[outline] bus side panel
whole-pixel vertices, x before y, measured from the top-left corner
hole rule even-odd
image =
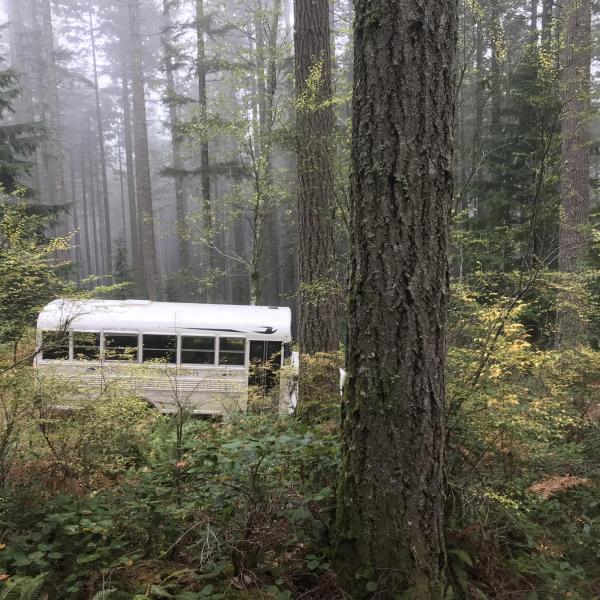
[[[174,412],[182,408],[191,412],[220,415],[246,410],[248,398],[247,369],[206,368],[202,369],[178,369],[169,366],[123,365],[103,365],[99,363],[87,362],[79,364],[65,361],[38,361],[37,367],[40,375],[54,378],[69,387],[65,403],[76,406],[86,400],[94,399],[111,388],[118,389],[119,393],[134,393],[149,402],[162,412]]]

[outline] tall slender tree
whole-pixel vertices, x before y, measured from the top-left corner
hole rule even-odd
[[[90,40],[92,55],[96,125],[98,137],[101,176],[102,180],[102,202],[104,214],[104,237],[106,266],[107,274],[111,275],[113,270],[112,263],[112,247],[111,224],[110,208],[108,184],[106,161],[104,128],[101,107],[99,81],[97,63],[96,40],[92,10],[90,5],[88,16]]]
[[[158,300],[161,296],[156,249],[149,156],[142,51],[142,45],[140,23],[139,0],[128,0],[131,53],[131,75],[133,118],[133,133],[135,153],[136,202],[138,210],[139,229],[141,236],[141,246],[147,296],[152,300]]]
[[[164,57],[164,67],[167,81],[165,97],[165,102],[169,111],[169,126],[171,138],[172,156],[172,170],[175,192],[175,204],[177,223],[179,266],[182,275],[181,279],[184,289],[184,294],[187,293],[187,282],[190,275],[191,261],[189,243],[189,230],[186,220],[186,214],[184,180],[184,173],[182,157],[182,136],[179,130],[180,126],[177,108],[177,93],[175,85],[175,67],[173,59],[174,49],[171,32],[173,25],[171,21],[171,14],[169,0],[163,0],[163,14],[165,21],[163,27],[163,37],[162,42]]]
[[[569,0],[564,7],[563,25],[562,78],[563,110],[561,126],[561,214],[559,232],[559,268],[561,272],[569,273],[582,270],[589,248],[588,234],[586,230],[590,203],[590,168],[588,116],[589,111],[591,51],[591,11],[590,0]],[[562,347],[578,345],[585,342],[585,324],[572,305],[572,299],[564,296],[559,302],[557,343]]]
[[[264,280],[259,300],[268,304],[277,304],[279,299],[278,277],[272,275],[278,270],[277,264],[281,261],[279,234],[276,221],[278,212],[274,182],[274,138],[273,133],[275,113],[275,95],[277,91],[279,38],[280,22],[282,15],[282,0],[273,0],[269,3],[257,0],[254,13],[257,94],[256,99],[258,118],[258,133],[255,154],[256,174],[258,193],[263,197],[264,211],[264,243],[259,258],[261,272],[269,274]]]
[[[342,410],[342,464],[337,508],[337,570],[355,598],[368,597],[376,584],[381,598],[405,597],[438,600],[444,596],[443,474],[444,448],[446,302],[448,291],[448,225],[453,189],[454,60],[457,31],[457,0],[356,0],[355,5],[351,218],[351,264],[348,315],[347,379]]]
[[[140,224],[138,218],[138,214],[135,185],[132,126],[128,61],[129,51],[129,30],[122,27],[119,48],[121,94],[123,134],[125,151],[125,160],[129,221],[131,244],[131,260],[134,270],[134,278],[139,288],[145,287],[140,242]],[[119,13],[120,17],[126,22],[127,18],[126,6],[121,6]]]
[[[214,246],[213,208],[211,198],[211,184],[210,169],[208,112],[207,101],[207,72],[205,42],[205,25],[204,0],[195,0],[196,20],[196,69],[198,81],[198,97],[200,132],[200,163],[201,197],[203,228],[203,234],[205,250],[204,260],[209,281],[206,286],[206,299],[208,303],[214,299],[214,289],[210,280],[213,276],[216,264]]]
[[[61,119],[58,89],[58,80],[51,5],[49,0],[42,0],[39,6],[39,22],[41,31],[40,42],[40,59],[44,61],[44,67],[41,74],[42,78],[42,86],[43,118],[46,131],[46,143],[44,147],[44,158],[50,191],[50,205],[66,205],[66,200],[64,175]],[[66,233],[65,223],[61,219],[60,228],[60,233]]]

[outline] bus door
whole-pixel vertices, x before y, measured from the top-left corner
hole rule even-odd
[[[282,342],[278,341],[264,341],[250,340],[250,362],[249,385],[261,388],[265,393],[274,388],[278,381],[278,375],[281,365],[281,360]]]

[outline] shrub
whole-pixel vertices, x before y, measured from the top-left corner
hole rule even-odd
[[[323,353],[311,355],[304,354],[300,358],[299,391],[299,400],[296,413],[301,420],[308,423],[317,423],[332,419],[339,419],[341,398],[340,393],[340,356],[336,353]]]

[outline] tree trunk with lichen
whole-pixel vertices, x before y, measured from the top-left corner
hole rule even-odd
[[[457,0],[356,0],[352,157],[350,289],[348,311],[347,379],[342,409],[342,462],[336,518],[336,567],[342,583],[354,598],[378,597],[441,600],[444,592],[445,554],[443,528],[443,495],[446,307],[448,292],[448,224],[453,191],[452,160],[453,156],[454,64],[457,21]]]
[[[332,103],[329,0],[302,0],[295,2],[295,19],[294,23],[296,98],[298,209],[299,225],[299,305],[298,338],[301,353],[337,352],[339,340],[335,231],[335,206],[333,188],[332,141],[334,118]]]
[[[330,5],[329,0],[301,0],[295,2],[295,17],[294,26],[296,99],[297,173],[299,237],[299,272],[298,340],[301,355],[297,415],[305,421],[321,420],[339,411],[339,369],[337,353],[339,344],[337,267],[336,263],[335,208],[333,181],[333,144],[334,113],[332,103]],[[315,377],[315,372],[319,373],[321,384],[318,394],[311,382]]]

